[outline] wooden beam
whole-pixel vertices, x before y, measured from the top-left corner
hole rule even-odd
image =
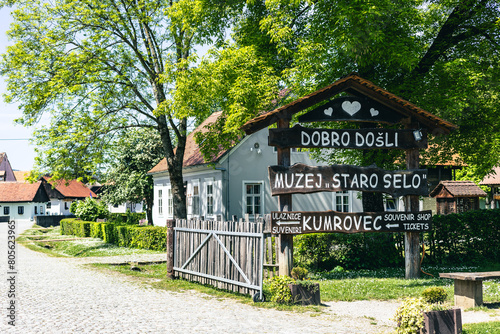
[[[285,275],[290,276],[293,265],[293,235],[283,235],[285,234],[279,236],[279,252],[278,257],[279,271],[279,275]],[[277,148],[277,162],[279,166],[289,167],[291,163],[290,152],[290,148]],[[283,212],[286,211],[292,211],[292,194],[283,194],[278,197],[279,210]],[[289,128],[290,120],[280,119],[278,122],[278,128]]]

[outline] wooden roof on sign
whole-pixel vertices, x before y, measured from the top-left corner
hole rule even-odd
[[[463,197],[485,197],[488,195],[472,181],[441,181],[435,189],[431,191],[430,196],[433,197],[440,198]]]
[[[379,87],[355,73],[351,74],[337,81],[330,85],[281,107],[258,116],[244,124],[241,128],[247,134],[251,134],[275,123],[280,119],[289,119],[296,113],[313,106],[323,101],[327,100],[340,93],[345,92],[351,95],[362,97],[366,97],[379,103],[405,116],[405,118],[412,118],[420,123],[422,127],[426,127],[433,134],[447,134],[451,131],[457,128],[457,126],[434,115],[399,97]]]

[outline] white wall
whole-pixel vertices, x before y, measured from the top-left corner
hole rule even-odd
[[[0,207],[0,215],[5,216],[4,212],[4,208],[7,207],[9,208],[9,215],[10,219],[17,220],[32,220],[35,215],[45,215],[47,214],[46,209],[46,203],[22,202],[17,203],[2,203]],[[24,212],[21,214],[18,213],[18,207],[23,207]],[[35,206],[37,213],[35,214]]]

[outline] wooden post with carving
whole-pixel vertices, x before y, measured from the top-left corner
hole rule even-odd
[[[420,237],[419,232],[405,232],[405,279],[414,279],[419,278],[421,269],[420,264]],[[406,151],[406,161],[407,169],[419,169],[419,149],[410,149]],[[419,197],[415,195],[407,195],[405,198],[405,207],[407,212],[415,212],[419,210]],[[412,123],[406,126],[409,128],[418,129],[418,124]]]
[[[279,275],[285,275],[290,276],[293,265],[293,235],[289,235],[279,234],[279,255],[278,259],[279,269]],[[291,165],[290,148],[283,148],[277,147],[277,164],[281,166],[288,167]],[[278,196],[279,211],[292,211],[292,194],[283,194]],[[278,128],[289,128],[290,119],[280,119],[277,124]]]
[[[175,279],[174,269],[173,271],[174,261],[174,234],[175,220],[167,220],[167,241],[166,245],[167,251],[167,277],[171,279]]]

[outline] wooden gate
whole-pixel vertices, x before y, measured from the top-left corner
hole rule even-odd
[[[189,280],[212,285],[219,288],[246,294],[254,294],[258,292],[262,300],[262,290],[265,259],[267,251],[265,244],[266,238],[264,232],[264,222],[232,221],[228,222],[195,220],[177,220],[174,229],[174,249],[173,264],[174,276]]]

